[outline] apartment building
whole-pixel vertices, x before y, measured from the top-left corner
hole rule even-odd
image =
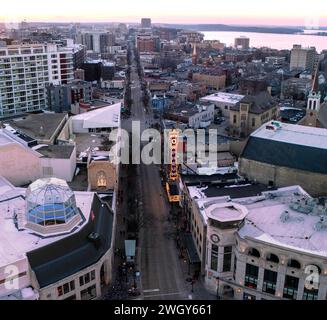
[[[317,56],[316,50],[314,47],[306,48],[304,48],[300,45],[294,45],[292,50],[291,51],[290,66],[290,70],[313,70],[314,65],[316,60],[316,54]]]
[[[31,45],[16,45],[0,48],[0,118],[11,116],[19,114],[41,110],[47,108],[46,97],[46,86],[50,84],[58,85],[67,83],[74,79],[73,68],[73,51],[69,48],[51,44],[46,45],[40,44],[33,44]]]

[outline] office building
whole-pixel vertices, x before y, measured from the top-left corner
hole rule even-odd
[[[108,52],[108,48],[115,45],[115,36],[113,33],[107,32],[87,32],[85,33],[80,33],[77,37],[77,43],[79,43],[87,47],[85,48],[96,53],[103,53]]]

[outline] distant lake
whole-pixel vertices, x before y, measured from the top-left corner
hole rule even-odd
[[[218,31],[202,32],[205,36],[205,40],[219,40],[224,43],[228,46],[234,46],[234,38],[241,36],[245,36],[250,38],[250,47],[268,47],[279,50],[286,49],[292,49],[293,44],[300,44],[306,47],[315,46],[318,52],[320,52],[325,49],[327,50],[327,36],[320,36],[310,35],[310,33],[315,32],[320,32],[320,30],[309,30],[304,32],[309,35],[299,34],[286,34],[262,33],[240,32],[232,32]],[[326,30],[321,30],[322,32],[326,32]]]

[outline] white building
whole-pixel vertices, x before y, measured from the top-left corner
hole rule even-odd
[[[71,120],[72,128],[73,132],[77,134],[80,133],[99,132],[97,133],[103,132],[114,129],[120,127],[121,115],[121,103],[116,104],[94,110],[87,112],[71,117],[70,122]]]
[[[223,196],[212,198],[205,198],[201,196],[201,190],[196,187],[191,187],[191,193],[196,194],[198,199],[194,201],[194,207],[192,215],[193,229],[203,242],[201,258],[204,267],[205,281],[207,287],[213,294],[217,294],[225,299],[252,300],[270,300],[285,299],[308,300],[327,300],[327,200],[311,198],[299,185],[266,192],[256,196],[239,198],[235,197]]]
[[[4,177],[12,183],[17,186],[25,185],[40,178],[55,177],[68,181],[72,181],[76,168],[76,148],[73,144],[65,146],[38,144],[37,141],[9,127],[6,129],[0,129],[0,176]]]
[[[229,117],[230,113],[230,108],[233,107],[242,100],[245,96],[231,93],[219,92],[216,93],[202,98],[201,97],[200,101],[213,103],[215,105],[216,109],[216,110],[220,109],[224,117]]]
[[[110,207],[101,201],[96,194],[89,192],[72,192],[64,181],[56,179],[49,179],[39,180],[30,185],[28,189],[16,188],[3,178],[0,177],[0,294],[0,300],[88,300],[100,297],[102,288],[110,282],[112,269],[114,232],[114,216]]]
[[[74,79],[73,68],[73,53],[71,48],[60,47],[56,45],[52,44],[45,45],[41,44],[33,44],[31,45],[14,45],[0,48],[0,118],[17,114],[45,109],[46,107],[46,86],[49,84],[64,84]]]

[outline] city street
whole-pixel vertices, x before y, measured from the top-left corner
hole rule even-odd
[[[149,166],[141,164],[137,168],[138,174],[139,188],[138,193],[141,197],[142,204],[141,208],[141,219],[142,227],[140,230],[139,249],[140,269],[141,273],[142,295],[143,299],[153,299],[157,300],[166,299],[184,299],[188,296],[187,287],[180,265],[178,254],[173,236],[173,226],[168,222],[168,218],[170,209],[161,182],[159,171],[159,167],[154,165]],[[142,100],[142,94],[140,80],[137,73],[137,69],[134,56],[131,75],[132,87],[132,121],[141,121],[141,130],[148,127],[149,121],[153,120],[152,116],[146,113]]]

